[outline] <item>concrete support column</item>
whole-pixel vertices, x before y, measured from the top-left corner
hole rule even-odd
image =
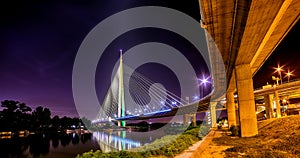
[[[229,129],[232,125],[236,125],[236,115],[235,108],[234,97],[234,93],[232,92],[227,92],[226,95],[226,105],[227,109],[228,121]]]
[[[184,114],[183,117],[183,124],[186,125],[188,124],[188,114]]]
[[[190,120],[193,126],[194,126],[198,125],[196,123],[196,113],[194,114],[184,114],[183,116],[184,122],[183,120],[184,125],[188,125],[188,124]]]
[[[254,95],[253,85],[251,68],[249,64],[246,64],[242,65],[235,66],[236,74],[237,87],[238,93],[239,111],[241,134],[242,137],[249,137],[257,135],[258,133],[257,123],[255,106]]]
[[[216,108],[217,102],[211,102],[210,107],[211,122],[211,126],[212,128],[217,127],[216,111]]]
[[[264,96],[264,99],[266,111],[266,115],[267,119],[273,118],[273,95],[268,95],[268,94]]]
[[[275,91],[274,96],[275,94],[276,108],[276,114],[277,118],[280,118],[281,116],[280,102],[278,91]]]
[[[196,113],[194,114],[192,114],[192,124],[193,126],[197,126],[196,117]]]
[[[193,126],[197,126],[196,119],[196,113],[194,114],[192,114],[192,124]]]

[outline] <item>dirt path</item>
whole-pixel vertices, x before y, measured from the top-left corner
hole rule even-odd
[[[219,146],[215,144],[212,140],[215,138],[221,137],[223,135],[227,133],[224,131],[212,130],[209,134],[200,141],[195,144],[183,153],[175,157],[176,158],[221,158],[225,157],[225,153],[223,151],[230,147],[231,146]]]

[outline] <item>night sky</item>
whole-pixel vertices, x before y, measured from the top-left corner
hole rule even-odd
[[[290,31],[282,42],[280,43],[272,54],[267,60],[261,68],[255,75],[253,79],[254,88],[261,88],[262,86],[267,84],[267,82],[270,84],[274,84],[277,82],[272,80],[272,76],[279,77],[279,73],[275,72],[275,67],[276,69],[277,65],[283,66],[282,79],[283,83],[288,81],[286,74],[289,69],[292,74],[294,74],[290,77],[290,81],[298,79],[300,76],[300,61],[299,57],[300,51],[300,44],[299,40],[300,34],[300,21],[298,21]]]
[[[50,108],[53,115],[58,115],[77,116],[72,94],[72,73],[73,65],[79,46],[85,37],[99,22],[115,13],[134,7],[154,5],[175,8],[190,15],[199,22],[200,16],[198,6],[198,2],[195,0],[190,3],[182,2],[147,0],[136,1],[132,0],[104,0],[84,1],[80,0],[58,1],[12,1],[7,3],[1,2],[0,9],[1,14],[0,37],[0,100],[11,99],[21,101],[34,108],[40,105]],[[101,103],[109,85],[111,69],[119,57],[118,51],[121,47],[125,51],[131,47],[140,43],[154,41],[172,44],[183,45],[177,48],[181,51],[193,51],[194,48],[187,46],[189,43],[177,36],[169,32],[157,29],[151,29],[145,30],[141,29],[124,34],[116,40],[107,48],[106,52],[110,52],[110,62],[99,63],[96,74],[96,78],[108,77],[108,82],[95,83],[99,97]],[[202,58],[201,56],[191,53],[185,56],[190,59]],[[193,64],[197,72],[206,73],[206,69]],[[167,39],[159,38],[165,35],[174,36]],[[161,36],[154,37],[149,35],[154,33]],[[144,69],[147,75],[147,66],[139,69]],[[177,42],[173,42],[172,38],[177,39]],[[176,91],[176,87],[172,90]]]
[[[28,105],[34,108],[40,105],[50,108],[53,115],[66,116],[77,116],[72,94],[72,73],[73,65],[79,46],[85,37],[99,22],[113,14],[129,8],[141,6],[163,6],[176,9],[191,16],[199,22],[200,18],[199,6],[197,0],[182,1],[164,0],[94,0],[90,1],[76,0],[69,0],[65,1],[55,0],[49,0],[47,1],[12,1],[0,4],[0,101],[10,99],[24,102]],[[207,69],[203,63],[202,59],[190,43],[181,37],[173,33],[159,29],[139,29],[128,32],[117,39],[105,50],[111,62],[99,61],[97,69],[96,80],[108,76],[107,82],[95,83],[100,102],[102,102],[105,93],[109,85],[110,75],[105,75],[111,73],[113,66],[118,59],[118,50],[121,48],[126,50],[140,43],[153,41],[165,43],[174,46],[188,58],[199,77],[203,74],[208,74]],[[300,75],[299,70],[295,67],[299,66],[297,57],[295,57],[295,52],[299,53],[299,47],[296,38],[299,38],[299,21],[295,29],[288,36],[288,40],[283,41],[278,48],[254,78],[254,83],[255,87],[259,87],[267,82],[272,83],[271,77],[273,71],[272,67],[276,67],[278,62],[281,64],[286,64],[286,68],[290,67],[294,72],[295,76],[290,78],[293,79]],[[149,65],[139,68],[143,74],[153,76],[152,80],[166,83],[169,90],[177,93],[176,86],[171,86],[172,83],[177,83],[176,79],[167,82],[159,78],[160,74],[168,74],[172,75],[171,71],[156,65]],[[148,70],[151,67],[158,71]]]

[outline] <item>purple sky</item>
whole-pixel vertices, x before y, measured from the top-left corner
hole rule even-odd
[[[14,2],[8,3],[0,2],[0,17],[1,21],[0,28],[0,101],[8,99],[21,101],[34,108],[40,105],[50,108],[53,115],[66,116],[77,116],[77,114],[72,95],[72,73],[73,63],[78,49],[83,39],[91,29],[105,18],[115,13],[132,7],[152,5],[164,6],[177,9],[188,14],[199,21],[200,15],[197,0],[176,2],[169,0],[94,0],[90,1],[70,0],[65,1],[55,0],[50,0],[46,1],[38,1]],[[118,58],[118,53],[110,54],[109,53],[122,48],[125,50],[140,43],[152,41],[162,42],[174,46],[182,52],[189,52],[184,54],[191,62],[197,74],[207,73],[207,69],[203,66],[201,57],[187,41],[176,35],[169,32],[157,29],[142,29],[129,32],[115,40],[113,44],[108,47],[106,51],[109,54],[109,62],[100,61],[96,75],[96,79],[107,75],[102,75],[110,72],[112,67]],[[272,66],[276,66],[280,59],[281,64],[286,64],[292,68],[297,70],[295,78],[300,75],[296,67],[299,67],[298,60],[295,56],[295,52],[299,52],[299,47],[296,42],[299,37],[299,22],[294,30],[294,34],[288,35],[290,40],[280,45],[276,51],[254,78],[254,84],[257,88],[267,82],[272,83],[271,76]],[[97,91],[99,94],[99,101],[103,100],[103,96],[109,85],[110,75],[108,75],[108,82],[96,83]],[[171,73],[167,70],[154,71],[148,70],[148,66],[140,68],[146,72],[155,72],[159,74]],[[172,86],[173,82],[168,82],[170,88],[176,93],[176,86]],[[156,36],[150,36],[153,34],[158,34],[165,38],[160,38]],[[129,36],[131,40],[127,40]],[[155,74],[152,76],[159,76]]]
[[[73,63],[78,49],[82,41],[90,30],[96,25],[104,19],[115,13],[132,7],[152,5],[165,6],[178,9],[187,13],[199,20],[200,18],[197,1],[190,3],[182,2],[150,1],[146,0],[142,1],[122,0],[81,1],[68,0],[70,1],[33,1],[1,4],[0,46],[0,100],[11,99],[21,101],[34,108],[40,105],[50,108],[53,115],[58,115],[77,116],[72,95],[72,73]],[[107,83],[96,83],[100,101],[102,100],[109,85],[110,75],[106,75],[119,57],[117,53],[111,54],[120,48],[127,49],[140,43],[152,41],[181,45],[178,49],[182,51],[189,51],[193,49],[189,46],[184,48],[188,43],[170,33],[159,30],[150,30],[138,30],[127,33],[116,40],[106,51],[109,55],[109,62],[102,62],[100,61],[96,78],[103,77],[108,77]],[[156,40],[153,36],[148,36],[152,33],[173,36],[167,39]],[[192,54],[186,56],[191,59],[201,58],[201,56]],[[203,70],[197,64],[193,64],[198,73]],[[171,42],[174,38],[178,39],[177,42]],[[129,35],[131,40],[127,40]]]

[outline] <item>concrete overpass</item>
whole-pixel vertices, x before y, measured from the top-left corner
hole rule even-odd
[[[241,128],[241,133],[242,137],[246,137],[253,136],[258,134],[257,123],[255,109],[253,85],[252,78],[255,74],[284,38],[292,27],[296,24],[299,19],[300,7],[300,0],[223,0],[219,1],[213,0],[199,0],[201,15],[201,20],[202,26],[211,35],[207,37],[209,42],[210,56],[212,62],[213,72],[212,72],[215,88],[226,86],[227,92],[226,92],[228,116],[229,125],[236,125],[236,120],[234,98],[234,94],[237,90],[239,107],[239,121]],[[223,73],[219,65],[214,63],[220,63],[220,60],[214,55],[217,50],[213,45],[212,39],[216,43],[217,47],[220,51],[225,65],[226,75],[228,80],[221,78],[219,74]]]
[[[266,117],[269,118],[273,118],[273,105],[274,99],[276,103],[276,116],[281,116],[280,98],[288,96],[290,99],[295,98],[299,98],[300,90],[300,80],[299,80],[297,81],[296,81],[285,83],[281,85],[273,85],[275,86],[268,85],[263,87],[265,88],[257,90],[254,93],[256,99],[260,99],[263,98],[265,109],[266,107]]]
[[[257,96],[263,96],[267,95],[274,94],[275,91],[277,91],[283,95],[285,95],[292,94],[296,92],[300,92],[300,80],[295,81],[286,83],[285,83],[281,85],[277,85],[271,86],[271,85],[268,87],[262,89],[256,90],[255,89],[254,95]]]

